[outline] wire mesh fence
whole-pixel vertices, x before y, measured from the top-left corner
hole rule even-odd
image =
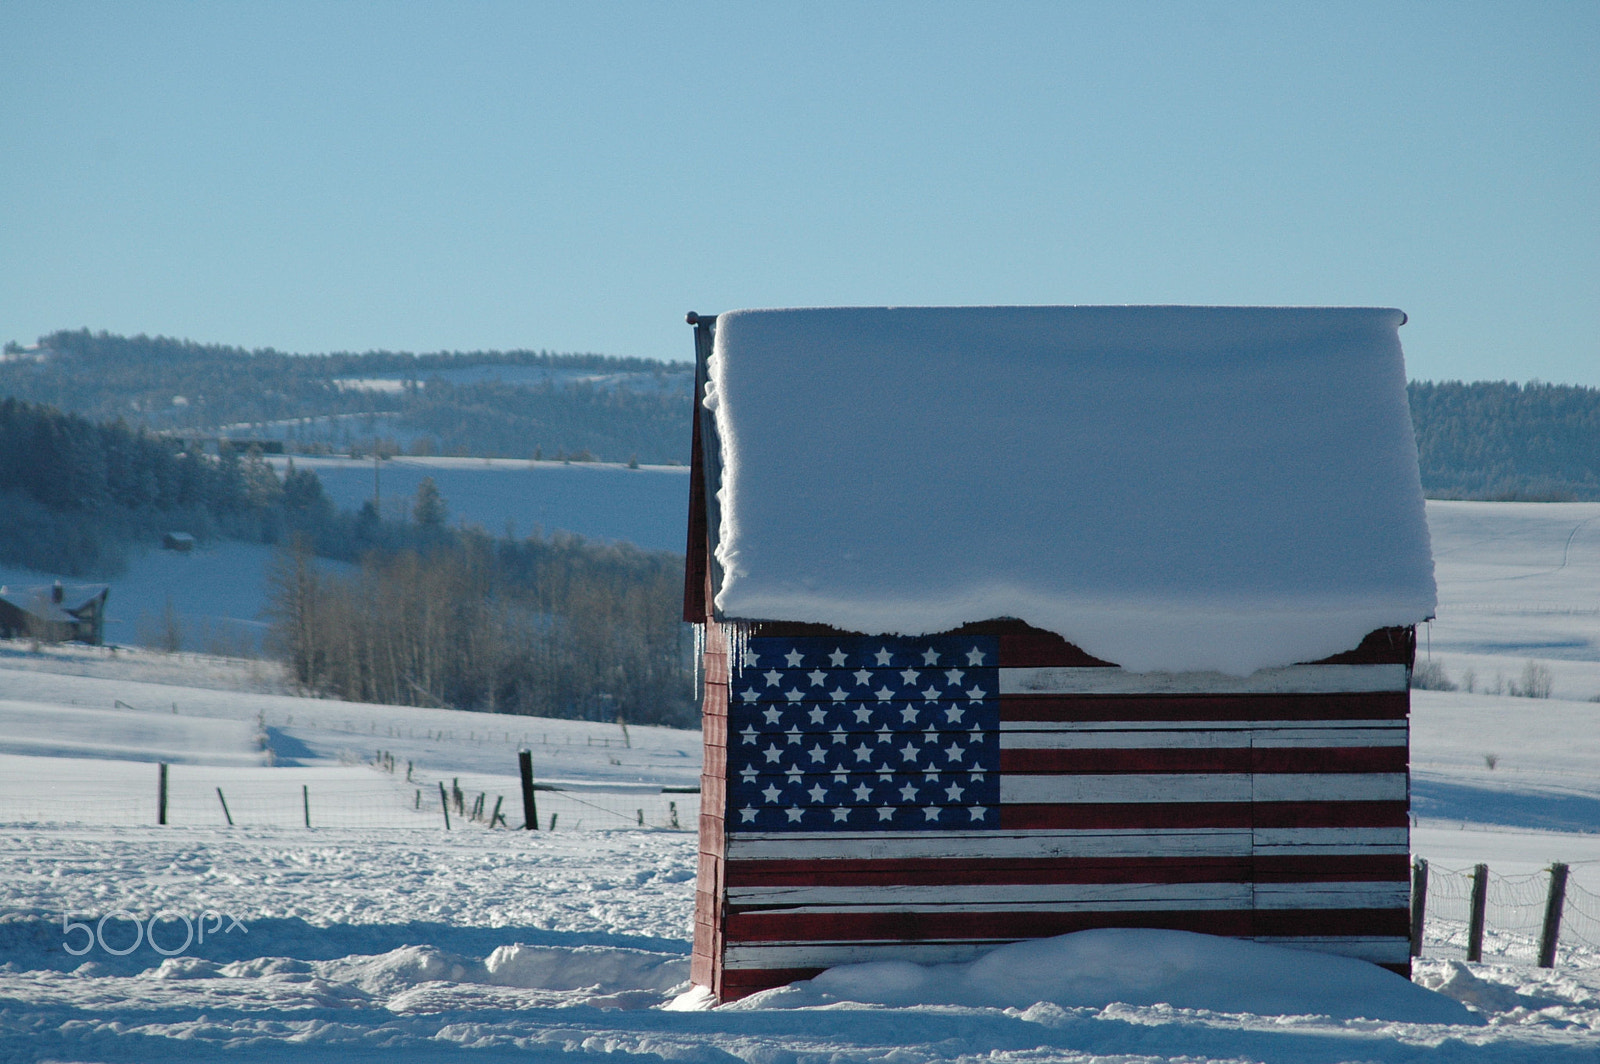
[[[445,777],[414,770],[409,777],[376,763],[321,768],[219,767],[51,758],[50,771],[33,777],[12,771],[0,787],[0,822],[128,827],[161,824],[194,827],[338,828],[485,829],[522,829],[525,824],[520,781],[514,776],[465,775]],[[535,794],[539,830],[645,829],[691,831],[698,827],[699,795],[642,787],[584,790],[539,789]]]
[[[1474,953],[1473,930],[1478,926],[1480,938],[1476,952],[1483,958],[1511,964],[1541,964],[1541,946],[1555,965],[1578,964],[1587,967],[1600,966],[1600,896],[1567,878],[1564,864],[1530,874],[1506,876],[1484,866],[1456,869],[1431,865],[1427,869],[1427,885],[1425,901],[1426,932],[1422,950],[1425,955],[1472,959]],[[1483,877],[1481,911],[1474,917],[1475,881],[1480,869]]]

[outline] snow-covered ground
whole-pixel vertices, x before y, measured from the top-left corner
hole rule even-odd
[[[1574,917],[1554,972],[1532,967],[1526,923],[1499,929],[1495,915],[1541,893],[1550,861],[1570,864],[1574,898],[1600,900],[1600,702],[1600,551],[1600,505],[1431,504],[1442,604],[1421,651],[1457,682],[1473,668],[1476,690],[1414,694],[1415,853],[1430,860],[1438,884],[1483,861],[1497,875],[1485,964],[1462,961],[1462,913],[1447,896],[1434,906],[1415,983],[1442,993],[1435,1012],[1306,954],[1245,953],[1132,933],[1043,944],[956,969],[854,968],[711,1011],[663,1011],[686,979],[696,860],[697,795],[679,791],[698,782],[698,733],[298,698],[269,662],[0,642],[0,976],[0,1060],[524,1060],[625,1052],[646,1060],[807,1064],[918,1064],[935,1061],[1594,1061],[1600,1058],[1600,928]],[[539,832],[524,831],[515,753],[532,750],[538,790]],[[500,799],[506,827],[440,810],[440,785],[489,812]],[[1550,672],[1553,699],[1512,697],[1530,661]],[[169,764],[168,825],[156,825],[158,761]],[[1283,1014],[1285,987],[1305,1003]]]

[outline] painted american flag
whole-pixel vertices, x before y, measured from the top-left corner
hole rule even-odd
[[[935,962],[964,959],[1002,942],[1104,926],[1170,927],[1325,949],[1403,968],[1408,959],[1408,699],[1404,664],[1303,665],[1244,678],[1129,674],[1114,667],[1058,666],[1005,636],[956,634],[926,637],[752,636],[729,648],[721,851],[718,855],[720,988],[725,999],[804,976],[833,964],[890,958]]]

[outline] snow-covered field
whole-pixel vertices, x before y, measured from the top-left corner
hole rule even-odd
[[[1254,953],[1129,933],[1040,946],[955,969],[857,968],[712,1011],[662,1011],[686,977],[694,883],[696,794],[679,792],[698,781],[698,733],[297,698],[269,663],[125,650],[43,648],[0,642],[0,1024],[0,1060],[519,1060],[621,1053],[647,1060],[813,1064],[946,1061],[1600,1061],[1600,927],[1574,916],[1554,972],[1531,967],[1526,927],[1496,928],[1493,903],[1485,964],[1463,962],[1460,912],[1435,904],[1416,982],[1443,994],[1409,1001],[1398,984],[1366,983],[1308,954]],[[1539,894],[1550,861],[1568,862],[1578,903],[1600,897],[1600,552],[1600,505],[1429,504],[1442,604],[1419,652],[1459,684],[1472,669],[1474,692],[1417,691],[1414,702],[1415,847],[1440,880],[1486,861],[1509,893]],[[530,749],[539,782],[540,831],[523,831],[515,752]],[[440,784],[489,811],[501,799],[506,828],[440,810]],[[1549,672],[1552,699],[1513,697],[1531,662]],[[157,761],[169,764],[168,825],[156,826]]]

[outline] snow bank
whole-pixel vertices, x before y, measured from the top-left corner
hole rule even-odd
[[[1337,654],[1377,627],[1418,623],[1435,609],[1435,587],[1397,329],[1405,317],[1397,310],[1152,307],[741,310],[719,316],[707,398],[721,446],[719,559],[724,575],[715,601],[727,617],[822,622],[869,632],[923,634],[998,616],[1019,617],[1132,670],[1247,672]]]
[[[943,1005],[1023,1009],[1045,1000],[1063,1007],[1103,1008],[1113,1003],[1169,1006],[1233,1014],[1306,1015],[1414,1023],[1479,1025],[1483,1019],[1459,1003],[1360,960],[1188,932],[1144,929],[1101,929],[1002,946],[971,962],[931,965],[902,962],[878,962],[835,967],[810,980],[759,994],[730,1006],[736,1008],[806,1007],[842,1001],[900,1006]]]

